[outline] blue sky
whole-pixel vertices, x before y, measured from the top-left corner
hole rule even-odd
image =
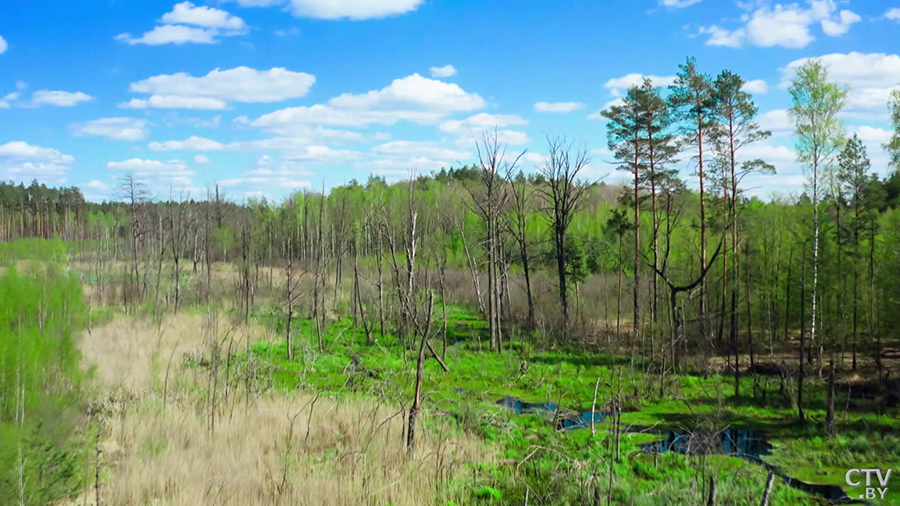
[[[623,178],[608,163],[604,121],[596,114],[646,75],[667,86],[686,56],[695,56],[703,72],[715,75],[725,67],[744,77],[760,108],[762,125],[775,133],[769,141],[746,149],[745,157],[762,157],[776,166],[779,174],[748,179],[752,193],[764,196],[802,190],[803,172],[795,161],[786,110],[790,104],[785,83],[804,58],[823,58],[833,79],[852,88],[843,116],[849,133],[858,133],[867,145],[876,170],[885,173],[887,158],[880,146],[889,136],[886,101],[891,90],[900,86],[900,0],[816,0],[786,3],[763,0],[571,0],[554,2],[531,0],[248,0],[177,2],[71,2],[41,0],[4,7],[0,20],[0,179],[78,185],[91,201],[115,198],[118,179],[131,171],[160,198],[172,192],[201,197],[216,182],[236,201],[258,194],[277,199],[296,189],[330,187],[377,173],[391,180],[405,177],[413,167],[421,173],[474,160],[473,135],[496,128],[511,150],[527,150],[524,169],[540,165],[547,135],[565,135],[595,153],[589,176],[616,182]]]

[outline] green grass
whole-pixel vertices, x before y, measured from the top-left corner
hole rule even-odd
[[[448,305],[448,347],[444,353],[441,336],[431,341],[438,354],[443,354],[450,371],[445,373],[433,359],[425,362],[424,407],[450,414],[460,427],[499,445],[503,463],[495,468],[478,470],[501,495],[490,499],[493,504],[523,504],[527,493],[532,504],[592,504],[595,487],[608,493],[609,432],[605,424],[597,424],[597,437],[592,439],[588,430],[558,431],[544,415],[515,415],[494,403],[507,394],[533,402],[555,402],[567,409],[590,410],[596,379],[601,378],[597,404],[602,407],[611,396],[609,384],[616,370],[621,369],[625,412],[621,418],[625,428],[652,427],[656,430],[733,427],[762,429],[776,446],[767,460],[788,474],[808,482],[843,485],[843,473],[857,462],[871,462],[876,467],[898,467],[888,462],[900,454],[897,436],[886,435],[869,446],[871,430],[886,431],[899,425],[896,417],[855,416],[838,419],[842,437],[822,439],[824,413],[815,407],[824,403],[823,387],[814,383],[809,388],[811,423],[805,427],[796,426],[794,409],[777,399],[777,385],[770,386],[767,406],[749,396],[733,399],[733,378],[716,375],[669,376],[664,384],[665,396],[659,398],[659,376],[642,374],[639,361],[633,371],[624,357],[535,349],[526,341],[512,339],[505,354],[486,351],[486,324],[471,307]],[[310,388],[336,395],[375,395],[408,404],[415,376],[415,351],[402,349],[396,336],[378,336],[375,345],[368,345],[363,331],[346,318],[330,323],[323,338],[324,354],[318,351],[314,323],[300,320],[295,327],[294,361],[289,362],[284,342],[255,344],[249,351],[278,389]],[[701,494],[705,483],[701,467],[718,475],[718,493],[722,504],[755,504],[766,482],[765,469],[740,459],[726,456],[690,457],[672,453],[654,457],[641,451],[638,445],[659,437],[652,434],[623,433],[620,461],[614,464],[613,501],[643,505],[681,505],[686,493]],[[817,499],[776,481],[771,504],[815,504]],[[260,310],[256,320],[284,334],[277,310]],[[742,378],[741,392],[753,393],[753,377]],[[478,501],[486,500],[484,488],[474,492]],[[246,360],[245,354],[237,354],[237,360]]]

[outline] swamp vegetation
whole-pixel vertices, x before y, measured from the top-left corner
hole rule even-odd
[[[76,190],[0,184],[0,496],[2,504],[185,505],[207,504],[414,505],[810,505],[846,501],[860,494],[843,481],[848,468],[900,468],[900,342],[896,330],[900,320],[900,176],[877,177],[858,138],[845,139],[838,114],[846,94],[815,61],[800,69],[791,89],[798,150],[811,178],[806,193],[764,201],[748,195],[743,180],[778,168],[744,153],[769,134],[756,124],[757,110],[740,77],[726,71],[709,79],[688,59],[672,89],[660,90],[647,81],[607,110],[610,151],[632,182],[622,187],[600,182],[588,153],[564,138],[548,138],[547,159],[533,172],[493,134],[479,140],[477,163],[389,184],[376,176],[319,193],[299,192],[282,201],[232,202],[216,187],[205,198],[152,198],[138,179],[124,177],[119,202],[87,203]],[[900,487],[891,487],[881,504],[900,504]],[[692,176],[673,169],[678,158],[691,160]]]

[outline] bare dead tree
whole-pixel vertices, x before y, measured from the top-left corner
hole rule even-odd
[[[507,146],[500,142],[496,129],[492,132],[485,132],[480,142],[476,142],[479,183],[477,187],[465,185],[471,199],[470,208],[483,222],[486,234],[484,244],[487,254],[488,266],[488,317],[490,341],[491,347],[499,352],[503,350],[502,339],[500,303],[501,299],[500,263],[501,233],[499,218],[509,198],[509,193],[504,183],[503,174],[514,170],[520,159],[524,155],[524,151],[511,160],[507,160]]]
[[[126,174],[119,188],[119,192],[129,207],[131,233],[133,285],[137,291],[137,300],[143,300],[143,286],[141,282],[139,267],[139,259],[143,237],[147,232],[143,227],[141,217],[145,202],[149,199],[149,194],[144,184],[136,179],[133,174]]]
[[[510,187],[511,201],[511,211],[505,222],[508,230],[514,239],[518,248],[519,257],[522,264],[528,310],[527,321],[527,329],[532,332],[535,328],[535,309],[531,279],[531,257],[529,249],[530,243],[527,232],[527,217],[533,204],[534,187],[528,183],[521,171],[515,174],[511,168],[507,168],[506,178]]]
[[[562,311],[564,337],[568,337],[569,317],[569,303],[567,285],[567,272],[566,243],[568,230],[576,213],[581,207],[586,190],[590,187],[590,183],[579,180],[579,176],[591,160],[585,149],[573,150],[573,143],[568,141],[563,137],[552,138],[548,137],[547,142],[549,160],[540,171],[547,183],[537,189],[545,204],[543,211],[548,219],[551,230],[557,269],[559,296]]]
[[[418,353],[416,378],[413,402],[410,408],[408,417],[407,444],[407,450],[411,455],[415,442],[415,428],[417,415],[421,408],[422,398],[422,389],[424,378],[424,367],[426,343],[428,342],[432,320],[434,305],[434,295],[433,291],[429,296],[428,308],[425,322],[423,328],[419,323],[417,319],[413,316],[413,323],[417,333],[420,337],[420,344]]]

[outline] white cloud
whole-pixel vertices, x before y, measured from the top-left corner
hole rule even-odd
[[[382,18],[393,15],[397,15],[416,10],[425,0],[290,0],[291,10],[294,16],[334,20],[344,18],[355,20]],[[255,2],[261,0],[249,0]]]
[[[202,128],[216,128],[220,125],[221,119],[221,115],[217,115],[209,119],[198,119],[192,120],[195,127]]]
[[[893,20],[895,21],[900,20],[900,8],[890,8],[889,10],[885,12],[884,16],[886,19]],[[3,52],[1,51],[0,51],[1,54]]]
[[[867,126],[861,126],[854,129],[854,131],[864,143],[872,145],[881,145],[889,142],[893,135],[893,132],[879,128]]]
[[[221,100],[215,98],[205,97],[188,97],[173,95],[153,95],[146,99],[132,99],[127,102],[119,103],[118,108],[139,109],[155,108],[160,109],[183,109],[206,110],[223,110],[227,108],[227,104]]]
[[[0,54],[1,54],[5,53],[8,47],[8,44],[6,40],[1,36],[0,37]]]
[[[783,109],[766,112],[758,117],[758,123],[761,128],[772,131],[774,135],[789,133],[793,128],[788,110]]]
[[[196,6],[189,1],[185,1],[174,6],[172,11],[162,16],[162,23],[169,25],[191,25],[209,28],[219,28],[238,31],[246,29],[246,25],[242,19],[232,15],[225,11],[204,6]]]
[[[286,0],[219,0],[222,2],[229,2],[229,1],[237,3],[240,7],[268,7],[286,4]]]
[[[827,67],[830,81],[850,86],[846,114],[851,115],[866,111],[866,117],[873,116],[868,112],[885,110],[891,91],[900,87],[900,56],[880,53],[864,53],[853,52],[845,54],[834,53],[815,58]],[[803,58],[790,62],[782,71],[782,80],[780,87],[787,88],[796,74],[797,69],[812,58]]]
[[[73,134],[80,135],[100,136],[111,140],[134,141],[140,140],[145,138],[149,130],[147,127],[148,123],[146,120],[137,119],[122,117],[104,118],[75,125],[73,129]]]
[[[184,97],[200,97],[222,101],[231,101],[251,103],[271,103],[305,96],[316,81],[314,76],[306,73],[289,71],[284,68],[275,68],[265,71],[260,71],[242,66],[227,70],[214,69],[204,76],[195,77],[183,72],[174,74],[154,76],[144,80],[131,83],[129,88],[130,92],[165,96]]]
[[[152,151],[162,152],[171,151],[218,151],[224,149],[226,146],[216,141],[196,136],[191,136],[183,141],[177,141],[173,140],[162,142],[151,142],[147,147]]]
[[[768,2],[757,2],[756,5],[738,3],[752,14],[746,14],[741,18],[746,24],[742,27],[731,30],[714,25],[701,27],[700,34],[709,35],[706,45],[738,48],[747,43],[761,47],[805,48],[815,39],[810,29],[815,23],[820,23],[824,33],[829,36],[839,36],[847,33],[852,25],[861,21],[861,17],[852,11],[846,10],[837,11],[837,6],[834,0],[808,0],[805,7],[798,3],[769,5]]]
[[[88,193],[94,196],[102,196],[108,193],[111,188],[109,184],[103,182],[98,180],[92,180],[87,183],[78,184],[77,186],[82,189],[83,192]]]
[[[604,85],[604,89],[609,89],[612,96],[621,96],[623,91],[634,86],[638,86],[642,85],[645,78],[649,78],[654,86],[660,87],[672,85],[676,81],[676,76],[664,76],[646,75],[637,73],[633,73],[621,77],[608,80]]]
[[[30,145],[26,142],[22,141],[12,141],[4,144],[0,145],[0,158],[6,158],[16,160],[24,160],[44,162],[48,162],[58,164],[72,163],[75,159],[71,156],[62,154],[56,149]]]
[[[362,170],[379,175],[392,176],[392,179],[397,178],[404,178],[409,176],[411,170],[419,173],[436,170],[453,166],[455,161],[434,159],[422,156],[414,157],[399,157],[374,159],[356,163],[352,166],[358,170]]]
[[[509,126],[518,126],[527,125],[528,121],[517,115],[512,115],[480,113],[461,120],[449,120],[444,122],[439,125],[439,131],[446,133],[455,133],[466,134],[471,130],[491,130],[497,128],[503,128]]]
[[[727,30],[716,25],[712,25],[707,27],[701,27],[698,33],[710,35],[705,45],[738,48],[742,46],[746,35],[746,29],[742,28],[734,30]]]
[[[815,58],[828,68],[829,78],[837,82],[847,84],[853,87],[869,88],[876,87],[887,87],[900,84],[900,56],[895,54],[850,52],[846,54],[834,53]],[[782,86],[786,88],[795,75],[797,69],[812,58],[802,58],[791,62],[782,70],[783,76]]]
[[[208,29],[178,25],[161,25],[148,32],[145,32],[140,38],[134,38],[128,33],[123,33],[116,36],[115,40],[131,45],[154,45],[174,44],[179,45],[188,43],[207,44],[212,44],[217,42],[218,31],[214,29]]]
[[[616,98],[612,100],[607,102],[599,109],[593,113],[588,116],[588,119],[595,120],[604,120],[607,119],[603,117],[602,112],[609,109],[614,106],[620,106],[624,104],[624,100],[621,98]]]
[[[204,164],[208,164],[210,160],[207,156],[200,154],[202,155],[197,155],[193,158],[195,163],[203,165]]]
[[[138,38],[134,38],[128,33],[123,33],[116,36],[115,40],[132,45],[142,44],[146,45],[183,44],[190,43],[207,44],[218,43],[218,36],[235,36],[247,33],[248,29],[243,20],[222,10],[203,6],[196,6],[188,0],[175,5],[172,11],[163,15],[158,26]]]
[[[57,163],[33,162],[9,161],[0,160],[0,179],[19,181],[26,184],[32,180],[36,179],[48,185],[60,185],[65,184],[65,176],[69,170],[69,166],[61,165]]]
[[[433,142],[393,141],[376,146],[372,148],[372,152],[380,154],[394,155],[435,158],[455,160],[462,160],[470,157],[472,153],[445,148]]]
[[[513,146],[524,145],[530,143],[528,136],[523,132],[508,130],[496,130],[498,143]],[[473,147],[476,142],[481,142],[482,138],[485,133],[493,135],[495,130],[487,129],[479,132],[471,132],[470,134],[461,136],[456,140],[456,145]]]
[[[399,121],[408,121],[421,124],[436,124],[448,114],[480,108],[486,105],[480,95],[468,93],[456,85],[414,75],[395,80],[385,88],[362,94],[344,94],[329,100],[327,104],[286,108],[269,113],[252,120],[243,116],[235,119],[237,123],[244,124],[283,136],[304,136],[312,138],[331,138],[347,140],[359,140],[361,136],[348,132],[323,129],[310,129],[313,125],[337,127],[365,128],[372,124],[392,125]]]
[[[321,145],[313,145],[290,151],[286,151],[282,153],[283,158],[293,160],[301,160],[327,162],[341,162],[358,159],[361,155],[356,151],[340,149],[333,149],[327,146]]]
[[[544,155],[534,152],[526,152],[522,159],[526,162],[537,164],[543,164],[547,162],[548,158]]]
[[[50,105],[58,107],[69,107],[77,105],[78,103],[91,101],[95,98],[82,92],[75,92],[40,90],[32,93],[32,103],[35,105]]]
[[[838,21],[828,19],[821,21],[823,30],[828,36],[841,36],[848,32],[852,24],[859,22],[863,18],[849,10],[841,10]]]
[[[305,106],[281,109],[264,115],[254,120],[247,120],[248,125],[277,133],[291,132],[304,129],[311,125],[319,125],[353,127],[366,127],[371,124],[391,125],[401,120],[427,124],[438,122],[444,113],[427,111],[419,111],[406,109],[382,111],[348,110],[318,104],[309,107]]]
[[[55,149],[31,145],[23,141],[13,141],[0,145],[0,180],[20,181],[27,184],[31,180],[36,179],[46,184],[55,185],[65,184],[65,177],[69,169],[68,164],[74,162],[74,158],[69,155],[62,154]]]
[[[679,9],[688,7],[698,3],[703,0],[660,0],[659,3],[662,6],[669,8]]]
[[[457,85],[423,77],[417,73],[407,77],[394,80],[389,86],[377,91],[373,90],[363,94],[343,94],[330,100],[329,105],[340,108],[365,110],[376,109],[406,107],[447,112],[469,111],[485,107],[486,103],[479,95],[467,93]]]
[[[430,70],[431,76],[435,78],[444,78],[451,77],[457,73],[457,70],[451,65],[447,65],[440,67],[431,67]]]
[[[362,156],[360,152],[343,149],[335,149],[324,145],[312,144],[309,139],[303,138],[279,137],[250,141],[239,141],[226,144],[198,136],[191,136],[184,140],[171,140],[163,142],[151,142],[148,146],[148,150],[156,152],[171,152],[175,151],[190,152],[205,152],[218,151],[241,152],[279,151],[284,160],[302,160],[322,162],[338,162],[358,159]]]
[[[273,32],[276,36],[280,37],[295,36],[299,36],[301,32],[298,27],[293,27],[287,30],[277,30]]]
[[[556,102],[552,103],[546,102],[536,102],[533,107],[536,112],[561,113],[565,113],[574,111],[583,108],[584,104],[577,102]]]
[[[763,94],[767,92],[768,88],[767,83],[763,80],[753,80],[745,83],[741,90],[749,93],[758,94]]]
[[[757,159],[761,159],[775,166],[777,171],[779,166],[790,165],[796,163],[796,154],[792,149],[785,146],[776,146],[766,143],[755,143],[742,147],[738,154],[738,161]]]
[[[134,174],[139,177],[154,176],[177,177],[183,177],[192,175],[185,162],[175,159],[166,162],[147,159],[134,158],[119,162],[109,162],[106,169],[120,171],[126,171]]]

